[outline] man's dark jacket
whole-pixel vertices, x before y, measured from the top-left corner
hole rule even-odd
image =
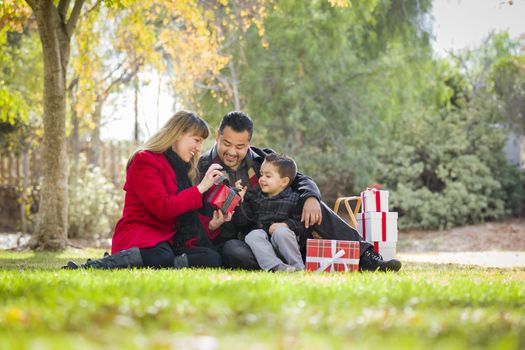
[[[307,176],[297,172],[297,176],[291,186],[293,191],[299,193],[299,205],[302,207],[306,199],[313,196],[321,202],[321,197],[319,189],[312,179]],[[251,165],[257,175],[259,175],[261,166],[266,156],[271,153],[276,153],[270,149],[261,149],[250,145],[246,158],[242,161],[247,161],[248,156],[252,160]],[[198,168],[201,178],[202,178],[211,164],[217,163],[224,167],[226,167],[216,155],[216,145],[214,147],[201,156],[198,164]],[[252,227],[234,227],[231,222],[222,225],[218,240],[222,241],[230,239],[235,239],[239,238],[238,233],[247,233]],[[249,168],[245,167],[246,171]]]

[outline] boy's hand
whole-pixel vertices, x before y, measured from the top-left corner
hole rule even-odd
[[[244,196],[247,190],[247,186],[242,186],[241,182],[243,181],[240,178],[239,180],[235,182],[235,188],[239,190],[238,194],[240,195],[242,201],[244,200]]]
[[[215,210],[213,214],[213,218],[211,219],[209,223],[208,228],[211,232],[217,229],[225,222],[229,222],[232,218],[233,212],[230,213],[225,216],[222,212],[221,210]]]
[[[275,230],[276,230],[281,227],[289,228],[289,227],[286,223],[282,222],[278,223],[274,223],[271,225],[270,225],[268,234],[271,236]]]
[[[316,224],[321,224],[322,220],[321,207],[319,201],[314,197],[310,197],[304,202],[302,213],[301,220],[304,224],[305,228],[308,228]]]

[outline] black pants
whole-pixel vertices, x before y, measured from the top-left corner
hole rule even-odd
[[[220,254],[213,249],[204,247],[174,247],[167,242],[162,242],[153,247],[149,248],[140,249],[140,253],[143,261],[144,267],[161,268],[166,268],[173,267],[175,256],[181,255],[184,253],[187,255],[189,267],[222,267],[222,260]]]
[[[321,211],[323,219],[321,224],[308,229],[304,236],[302,236],[299,243],[303,257],[305,257],[306,245],[306,240],[311,237],[314,230],[324,239],[356,241],[360,242],[360,255],[373,245],[368,242],[364,241],[357,231],[350,226],[323,202],[321,200]],[[232,239],[218,245],[217,248],[221,254],[224,262],[224,266],[229,268],[251,270],[260,269],[254,256],[248,245],[243,241],[236,239]]]
[[[223,259],[224,267],[233,269],[254,270],[259,270],[260,268],[253,253],[248,245],[244,241],[237,239],[230,239],[217,245],[216,248],[220,253]]]

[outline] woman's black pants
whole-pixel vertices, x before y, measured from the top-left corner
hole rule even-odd
[[[173,246],[167,242],[162,242],[151,248],[141,248],[140,253],[143,261],[144,267],[161,268],[166,268],[173,267],[175,257],[183,254],[187,254],[188,263],[189,267],[199,267],[197,268],[208,267],[216,268],[222,266],[222,260],[220,254],[211,248],[203,247],[183,247]]]

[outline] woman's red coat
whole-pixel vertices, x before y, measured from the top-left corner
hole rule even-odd
[[[159,243],[170,240],[176,233],[177,217],[189,211],[200,208],[203,204],[202,196],[196,185],[178,192],[176,176],[174,171],[163,154],[146,151],[142,151],[136,154],[126,174],[126,182],[124,186],[125,196],[123,215],[116,225],[112,241],[112,254],[132,247],[145,248],[153,247]],[[211,239],[216,238],[207,229],[210,218],[199,215],[207,233]]]

